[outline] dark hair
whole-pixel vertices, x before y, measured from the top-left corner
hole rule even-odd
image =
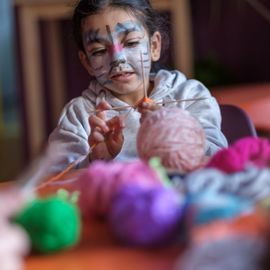
[[[72,18],[73,26],[73,36],[77,45],[80,50],[84,51],[82,36],[82,20],[88,16],[96,14],[103,10],[107,7],[111,7],[120,8],[132,13],[144,26],[148,33],[150,37],[157,31],[161,32],[162,40],[162,52],[168,45],[168,41],[167,32],[164,28],[166,24],[165,19],[160,16],[160,14],[153,9],[149,1],[150,0],[80,0],[75,8],[74,13]]]

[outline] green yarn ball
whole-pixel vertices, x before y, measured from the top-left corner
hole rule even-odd
[[[75,245],[79,240],[81,228],[81,221],[79,212],[77,206],[71,202],[58,196],[46,198],[39,198],[33,201],[20,213],[15,217],[15,222],[22,226],[27,232],[31,240],[33,250],[42,253],[49,253],[58,251]]]

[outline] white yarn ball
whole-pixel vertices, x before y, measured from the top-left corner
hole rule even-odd
[[[137,148],[139,157],[145,160],[148,160],[152,157],[158,157],[161,159],[163,166],[169,169],[176,169],[183,173],[189,172],[201,167],[205,159],[205,136],[204,131],[199,122],[186,111],[179,108],[162,108],[146,115],[146,116],[142,123],[137,136]]]

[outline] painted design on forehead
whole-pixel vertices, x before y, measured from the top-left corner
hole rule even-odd
[[[143,32],[144,30],[144,28],[140,23],[132,21],[128,21],[128,22],[121,23],[117,23],[115,28],[115,32],[117,33],[120,33],[124,32],[126,36],[127,35],[131,32],[137,31],[139,32]]]
[[[111,43],[115,42],[113,40],[113,36],[109,25],[106,25],[106,30],[108,34],[109,39],[111,42]]]

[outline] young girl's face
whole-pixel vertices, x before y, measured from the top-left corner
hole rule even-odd
[[[122,9],[108,8],[101,13],[89,16],[83,21],[82,29],[83,41],[86,55],[79,55],[82,61],[90,74],[96,78],[98,82],[117,96],[122,96],[134,94],[139,92],[143,94],[143,83],[145,83],[147,88],[149,84],[149,76],[152,60],[157,61],[160,56],[160,35],[157,31],[150,39],[145,29],[138,19]]]

